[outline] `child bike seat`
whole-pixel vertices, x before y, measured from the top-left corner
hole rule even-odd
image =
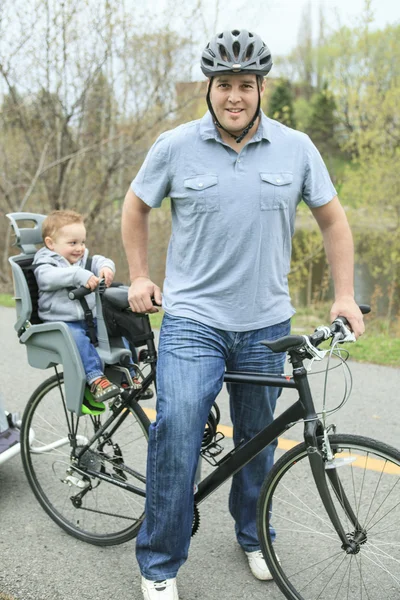
[[[12,213],[6,215],[10,220],[15,237],[14,245],[20,249],[21,253],[9,258],[13,277],[17,317],[14,327],[20,340],[26,347],[29,365],[43,370],[62,363],[64,374],[65,396],[68,410],[80,415],[86,380],[85,374],[78,349],[68,326],[63,322],[41,322],[37,312],[38,291],[35,276],[31,266],[38,246],[43,244],[41,228],[45,215],[30,213]],[[101,301],[96,293],[96,302],[98,329],[98,353],[106,365],[130,362],[131,353],[124,345],[121,339],[113,339],[113,346],[110,345],[102,314]]]

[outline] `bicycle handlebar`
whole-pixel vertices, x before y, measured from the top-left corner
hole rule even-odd
[[[276,340],[261,342],[268,347],[274,352],[286,352],[295,350],[305,355],[307,354],[313,357],[317,356],[322,352],[317,350],[317,347],[324,341],[331,338],[336,338],[336,341],[355,341],[354,336],[348,326],[348,322],[345,317],[339,316],[335,320],[330,326],[322,326],[316,329],[314,333],[310,335],[293,335],[285,336]],[[370,307],[367,305],[359,305],[362,314],[366,314],[370,312]]]
[[[349,327],[348,320],[342,316],[338,316],[333,322],[330,327],[323,327],[319,328],[311,335],[308,338],[311,344],[316,347],[323,341],[332,337],[338,336],[338,340],[347,341],[356,341]],[[362,314],[368,314],[371,309],[369,305],[361,304],[359,307]]]
[[[68,297],[72,300],[78,300],[83,298],[93,292],[97,292],[101,294],[105,291],[105,280],[101,279],[97,287],[93,290],[85,286],[81,286],[77,288],[70,289],[68,292]]]

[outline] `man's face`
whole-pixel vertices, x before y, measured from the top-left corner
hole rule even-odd
[[[229,131],[235,134],[239,134],[249,123],[252,119],[257,108],[258,100],[258,85],[256,75],[236,74],[238,75],[222,75],[214,78],[211,86],[210,99],[217,119],[222,126]],[[263,81],[260,91],[261,96],[265,88],[265,82]]]
[[[86,229],[83,224],[79,223],[66,225],[56,232],[53,237],[45,237],[45,245],[50,249],[64,257],[70,264],[74,264],[80,260],[84,254],[85,250]]]

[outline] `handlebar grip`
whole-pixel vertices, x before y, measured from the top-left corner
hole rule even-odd
[[[370,306],[365,304],[362,304],[358,306],[362,314],[367,314],[371,311],[371,307]],[[345,326],[349,327],[349,323],[347,319],[346,318],[342,316],[337,316],[339,317],[336,317],[335,321],[341,321]]]
[[[84,287],[86,286],[81,286],[78,288],[72,289],[68,291],[68,296],[71,300],[75,300],[80,299],[93,292],[90,288],[88,288]]]
[[[349,326],[349,322],[348,321],[345,317],[341,316],[337,316],[339,317],[336,317],[334,323],[338,321],[341,321],[345,326]]]
[[[367,314],[371,312],[371,307],[368,305],[364,304],[360,304],[359,307],[362,314]]]

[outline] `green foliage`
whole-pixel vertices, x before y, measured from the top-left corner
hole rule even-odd
[[[318,303],[325,299],[329,283],[328,271],[326,265],[323,242],[321,234],[317,226],[308,209],[300,207],[297,221],[298,225],[292,241],[292,249],[291,270],[288,276],[290,292],[295,306],[300,306],[304,304],[308,306],[314,303]]]
[[[391,326],[390,331],[387,330],[386,323],[384,319],[371,316],[372,314],[365,316],[366,333],[353,344],[346,344],[345,347],[350,353],[350,358],[357,361],[396,367],[400,367],[400,318],[394,319]],[[306,307],[300,308],[296,313],[292,319],[292,332],[298,334],[309,334],[318,326],[327,322],[329,317],[330,303],[318,303],[318,304]]]
[[[370,334],[367,332],[364,336],[357,341],[358,342],[351,347],[351,358],[358,361],[395,367],[399,367],[400,363],[400,338],[389,337],[383,334],[379,335]]]
[[[11,307],[15,307],[15,301],[13,297],[9,294],[0,294],[0,306]]]
[[[294,115],[296,125],[299,130],[307,133],[307,129],[311,119],[312,111],[312,105],[304,96],[300,96],[295,99],[293,103]]]
[[[160,329],[164,312],[160,309],[159,312],[151,314],[150,317],[150,322],[153,329]]]
[[[332,155],[337,154],[339,150],[336,138],[336,127],[337,123],[336,110],[336,103],[333,95],[329,88],[326,82],[322,89],[311,98],[311,108],[309,120],[306,127],[306,131],[318,148],[322,155]]]
[[[294,128],[296,125],[293,104],[293,94],[291,85],[288,80],[282,79],[278,85],[275,88],[271,95],[268,108],[268,113],[271,118],[275,119],[288,126]]]
[[[400,367],[400,318],[393,322],[389,333],[387,330],[386,323],[383,319],[367,319],[366,328],[366,334],[354,344],[347,346],[353,360],[396,367]],[[298,310],[292,320],[292,333],[299,333],[310,334],[317,326],[326,322],[329,317],[329,311],[330,305],[326,303],[318,303]],[[152,329],[160,329],[164,311],[160,311],[149,316]],[[11,295],[0,294],[0,306],[14,307],[15,303]]]

